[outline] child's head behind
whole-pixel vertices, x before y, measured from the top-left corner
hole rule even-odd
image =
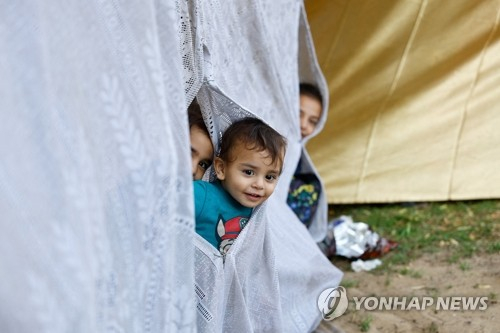
[[[213,159],[213,146],[199,106],[195,100],[188,108],[188,117],[190,129],[191,154],[192,160],[192,174],[194,181],[202,178],[205,172],[212,163]]]
[[[314,131],[316,127],[319,122],[321,116],[323,105],[322,97],[320,91],[316,86],[306,83],[301,83],[299,88],[300,90],[300,124],[301,134],[302,138],[303,138],[309,135]]]
[[[283,167],[286,144],[286,139],[260,119],[248,117],[233,123],[224,133],[221,140],[220,152],[214,163],[216,173],[224,188],[231,194],[234,199],[244,206],[253,208],[266,200],[273,192]]]

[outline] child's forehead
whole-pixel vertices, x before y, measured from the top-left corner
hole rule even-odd
[[[255,145],[250,144],[246,144],[242,142],[239,142],[234,144],[229,152],[231,162],[239,162],[251,160],[259,160],[270,166],[277,167],[279,170],[281,167],[281,159],[278,157],[273,160],[272,155],[268,149],[262,148]]]
[[[253,143],[246,143],[242,141],[236,141],[231,147],[230,152],[234,159],[235,158],[246,153],[262,152],[265,156],[271,156],[270,151],[267,149],[263,147],[259,147],[257,144]]]
[[[232,153],[236,153],[248,151],[258,149],[255,147],[254,149],[255,144],[249,143],[247,143],[241,140],[235,140],[235,141],[231,146],[230,150]]]

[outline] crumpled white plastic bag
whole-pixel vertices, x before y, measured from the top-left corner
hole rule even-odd
[[[341,216],[333,221],[336,246],[336,254],[342,256],[349,258],[356,258],[361,256],[367,249],[375,247],[380,237],[377,233],[372,231],[366,223],[360,222],[354,222],[350,216]]]
[[[352,262],[351,265],[352,270],[356,272],[365,271],[369,271],[374,269],[382,264],[382,261],[378,259],[366,260],[365,261],[360,259],[357,260]]]

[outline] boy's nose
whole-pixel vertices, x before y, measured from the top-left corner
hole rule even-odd
[[[263,180],[259,178],[257,178],[253,184],[253,187],[257,189],[262,189],[263,187]]]

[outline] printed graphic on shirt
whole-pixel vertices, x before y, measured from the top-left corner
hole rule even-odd
[[[225,221],[223,217],[219,215],[217,226],[217,231],[219,246],[219,251],[222,253],[227,253],[230,247],[248,222],[248,218],[244,217],[235,217]]]
[[[301,221],[308,227],[309,227],[313,219],[318,206],[319,198],[321,190],[320,182],[314,174],[300,174],[294,176],[290,184],[289,191],[287,199],[287,203]]]

